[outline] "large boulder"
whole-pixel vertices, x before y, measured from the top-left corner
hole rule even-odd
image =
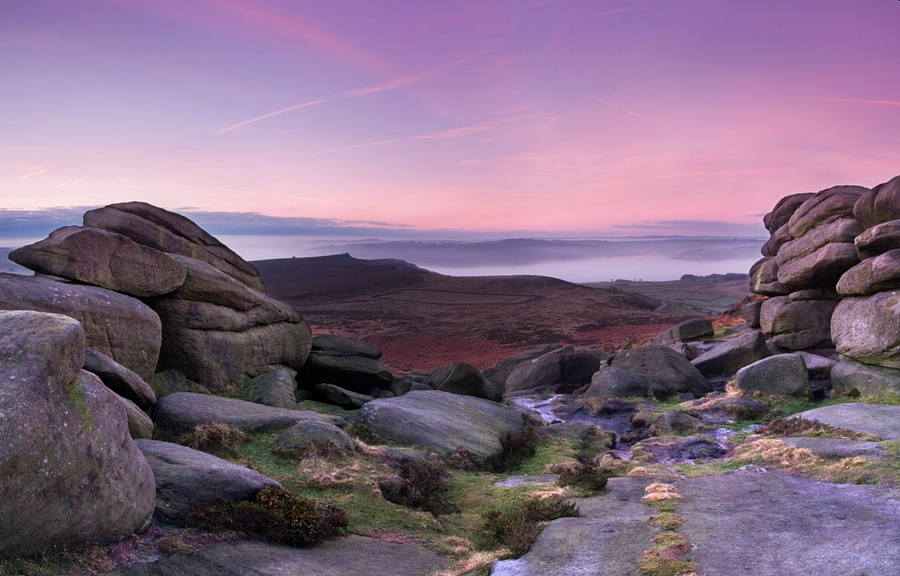
[[[129,434],[132,439],[149,439],[153,437],[154,426],[150,417],[134,403],[126,398],[120,396],[116,396],[125,409],[127,423]]]
[[[529,362],[522,362],[513,369],[506,381],[506,393],[535,389],[546,390],[554,390],[563,386],[572,386],[579,387],[589,382],[592,376],[599,368],[602,362],[601,357],[586,350],[576,350],[570,346],[562,349],[548,353]]]
[[[859,198],[854,207],[854,216],[866,230],[879,224],[895,220],[900,220],[900,175],[889,181],[873,188]]]
[[[678,392],[668,388],[663,384],[657,383],[650,377],[625,371],[613,366],[603,365],[592,377],[590,386],[581,396],[585,398],[595,397],[600,398],[631,397],[647,398],[650,393],[658,399],[662,400]]]
[[[88,348],[85,353],[83,369],[98,376],[107,387],[118,395],[133,402],[143,410],[150,410],[156,402],[156,396],[151,386],[130,370],[121,365],[105,354]]]
[[[129,202],[110,205],[84,213],[84,226],[98,228],[126,236],[138,243],[166,253],[184,256],[204,261],[255,290],[264,293],[265,288],[255,267],[250,264],[186,217],[142,202]]]
[[[795,414],[789,418],[801,418],[809,420],[815,420],[827,425],[872,434],[884,440],[900,440],[900,405],[880,405],[857,403],[846,403],[821,407]]]
[[[777,229],[765,243],[761,249],[761,254],[765,257],[775,257],[778,253],[779,249],[786,243],[794,240],[789,231],[789,226],[786,224]]]
[[[769,353],[764,335],[758,330],[748,330],[738,335],[724,341],[724,343],[693,359],[690,363],[706,376],[725,375],[734,374],[740,369],[770,355]]]
[[[777,260],[773,257],[765,257],[753,264],[750,270],[750,289],[752,293],[768,296],[775,296],[788,294],[791,290],[779,282],[777,277],[778,269]]]
[[[866,296],[878,292],[896,289],[900,286],[900,249],[895,249],[865,260],[846,271],[840,278],[837,284],[837,291],[844,296]]]
[[[306,451],[315,447],[325,445],[341,451],[354,451],[354,441],[347,433],[340,428],[331,423],[310,420],[306,422],[300,422],[282,432],[273,442],[269,450],[276,453],[301,455]]]
[[[497,385],[486,379],[478,369],[471,365],[463,362],[458,362],[453,364],[440,367],[430,373],[423,383],[437,390],[457,394],[467,395],[494,401],[502,401],[503,391]]]
[[[156,427],[171,434],[182,434],[192,431],[198,424],[223,423],[247,432],[269,432],[283,430],[297,423],[310,420],[329,421],[326,417],[310,411],[291,410],[266,406],[235,399],[183,392],[170,394],[159,399],[153,414]]]
[[[815,193],[798,193],[786,196],[779,200],[771,212],[767,213],[763,218],[763,223],[769,232],[774,235],[778,229],[788,224],[791,217],[804,202],[815,196]]]
[[[0,554],[33,555],[55,546],[73,545],[96,540],[119,540],[144,525],[153,509],[154,485],[153,474],[128,434],[125,410],[119,399],[93,375],[81,370],[85,349],[85,335],[79,323],[66,316],[26,311],[0,312],[0,496]]]
[[[151,379],[157,366],[162,336],[161,323],[157,314],[138,299],[101,288],[60,282],[42,276],[26,276],[0,273],[0,310],[31,310],[63,314],[80,322],[84,330],[89,348],[101,352],[135,373],[146,382]]]
[[[292,409],[296,408],[296,400],[295,396],[296,384],[290,373],[286,369],[281,369],[258,376],[250,381],[250,401],[255,403],[279,408]]]
[[[860,394],[879,397],[887,395],[894,396],[900,396],[900,370],[868,365],[847,360],[836,363],[831,372],[831,379],[834,393],[840,395]]]
[[[681,355],[666,346],[650,345],[621,352],[615,355],[611,365],[627,372],[645,375],[673,393],[691,393],[699,397],[712,391],[712,387],[700,371]]]
[[[312,337],[312,350],[319,354],[327,355],[346,356],[361,356],[377,360],[381,358],[383,350],[369,343],[340,336],[326,335],[316,335]]]
[[[754,300],[743,305],[741,309],[741,313],[748,327],[754,329],[760,329],[760,318],[761,308],[764,300]]]
[[[135,442],[149,464],[156,482],[155,516],[164,523],[179,523],[195,506],[213,503],[218,497],[236,501],[249,499],[266,486],[282,486],[273,480],[257,472],[197,450],[171,443],[142,439]]]
[[[52,232],[48,238],[31,245],[16,249],[9,253],[9,259],[37,272],[97,286],[138,297],[158,296],[172,291],[179,287],[185,278],[185,270],[182,265],[162,252],[136,243],[127,237],[95,228],[68,226]]]
[[[869,189],[858,186],[835,186],[818,193],[801,204],[792,215],[789,220],[789,228],[791,235],[795,238],[800,238],[815,228],[842,218],[853,218],[853,211],[856,201]]]
[[[799,350],[830,345],[832,341],[831,326],[832,315],[839,302],[832,300],[791,300],[786,296],[770,298],[764,302],[761,308],[760,322],[762,332],[772,337],[773,345],[792,350]]]
[[[867,229],[856,237],[854,241],[858,252],[860,259],[870,258],[891,250],[900,249],[900,220],[892,220],[890,221],[881,223]]]
[[[358,355],[348,356],[325,354],[318,351],[310,353],[305,364],[298,374],[298,383],[310,388],[319,383],[327,383],[334,384],[351,391],[364,394],[371,392],[373,388],[388,389],[393,382],[393,374],[380,362],[372,358]]]
[[[854,219],[841,219],[814,229],[802,237],[786,243],[781,247],[776,258],[778,266],[777,278],[780,283],[792,289],[833,285],[842,273],[859,262],[854,239],[862,230]]]
[[[805,398],[812,398],[807,369],[802,357],[795,354],[785,354],[765,358],[742,368],[736,373],[735,384],[741,392],[752,393],[759,392],[763,394],[774,396],[793,396]]]
[[[358,422],[384,438],[404,445],[417,445],[434,449],[448,455],[456,453],[458,448],[464,448],[471,456],[487,460],[497,460],[504,452],[504,443],[510,434],[520,434],[524,428],[524,419],[519,411],[501,404],[478,398],[436,391],[413,391],[400,397],[376,400],[368,403],[358,413]]]
[[[373,400],[375,397],[351,391],[332,384],[324,383],[319,383],[314,386],[312,392],[313,398],[319,401],[339,406],[348,409],[356,409]]]
[[[838,353],[849,358],[864,363],[900,369],[900,313],[900,292],[878,292],[871,296],[846,298],[839,303],[834,312],[831,324],[832,337]]]
[[[677,342],[707,338],[711,338],[714,334],[713,324],[711,320],[706,318],[698,318],[684,321],[659,334],[653,341],[654,344],[665,345],[673,344]]]
[[[524,362],[532,360],[558,349],[563,348],[560,344],[547,344],[540,347],[509,356],[500,360],[494,366],[483,371],[484,376],[504,391],[506,388],[506,382],[509,375],[515,367]]]

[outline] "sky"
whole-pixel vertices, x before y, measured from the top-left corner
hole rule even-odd
[[[652,235],[659,234],[765,236],[760,219],[784,195],[843,184],[876,185],[900,173],[897,136],[900,131],[899,2],[895,0],[646,0],[456,0],[444,2],[413,0],[0,0],[0,236],[32,237],[32,228],[67,222],[88,207],[137,199],[221,222],[252,223],[253,233],[291,233],[311,229],[360,230],[370,235],[433,231],[525,236]]]

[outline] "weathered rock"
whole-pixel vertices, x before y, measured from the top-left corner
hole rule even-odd
[[[855,242],[860,260],[870,258],[891,250],[900,249],[900,220],[893,220],[878,224],[864,231],[855,238]]]
[[[589,382],[593,374],[599,369],[602,362],[599,356],[584,350],[575,350],[570,346],[539,357],[529,362],[522,362],[513,369],[506,381],[506,393],[535,389],[545,389],[554,390],[562,386],[572,386],[579,387]]]
[[[159,399],[153,414],[154,423],[159,429],[174,434],[182,434],[192,431],[198,424],[215,423],[223,423],[247,432],[267,432],[283,430],[299,422],[310,421],[330,421],[326,417],[313,412],[281,409],[229,398],[190,393],[173,393]]]
[[[704,426],[701,420],[683,412],[672,410],[667,410],[662,413],[649,428],[653,435],[660,435],[695,432],[702,430]]]
[[[750,291],[756,294],[767,296],[775,296],[788,294],[791,290],[780,283],[777,276],[778,266],[774,257],[764,257],[753,265],[750,270]]]
[[[837,186],[819,192],[801,204],[789,219],[789,228],[791,235],[795,238],[800,238],[815,228],[842,218],[853,218],[853,210],[855,202],[869,189],[859,186]]]
[[[784,244],[779,250],[776,257],[776,261],[780,269],[793,260],[811,255],[830,244],[854,243],[855,237],[864,231],[857,221],[851,218],[843,218],[814,228],[803,236],[792,240]]]
[[[311,352],[305,365],[298,375],[298,382],[303,382],[307,387],[319,383],[331,383],[354,392],[366,394],[376,387],[383,389],[389,388],[393,382],[393,375],[383,364],[374,359],[361,356],[344,356],[324,355],[317,352]]]
[[[781,247],[775,260],[778,266],[777,278],[779,282],[793,289],[811,287],[826,286],[837,280],[844,271],[859,262],[854,239],[863,230],[854,219],[839,219],[811,230],[804,236],[788,242]]]
[[[810,380],[826,380],[830,378],[832,370],[838,361],[821,355],[804,351],[793,352],[803,358]]]
[[[157,398],[158,399],[170,394],[181,392],[189,392],[199,394],[210,394],[210,392],[205,388],[187,378],[181,371],[172,369],[154,374],[150,384]]]
[[[306,450],[319,445],[328,445],[338,450],[347,451],[354,451],[354,443],[350,436],[340,428],[332,424],[313,420],[305,422],[300,422],[282,432],[273,442],[269,451],[285,454],[301,454]]]
[[[135,298],[101,288],[60,282],[44,277],[0,273],[0,310],[31,310],[63,314],[79,321],[84,329],[88,347],[103,353],[134,372],[146,382],[151,378],[155,370],[160,351],[161,337],[160,319],[154,311]]]
[[[883,449],[877,442],[856,441],[845,439],[809,437],[786,437],[778,439],[788,446],[810,450],[815,455],[823,458],[838,459],[857,457],[864,457],[868,459],[875,459],[883,453]]]
[[[651,378],[645,375],[628,372],[613,366],[603,365],[592,377],[589,388],[581,396],[587,398],[595,397],[599,398],[634,397],[647,398],[650,393],[659,400],[677,393],[663,384],[658,383]]]
[[[257,472],[197,450],[171,443],[142,439],[135,442],[149,464],[156,482],[156,495],[155,516],[165,523],[179,523],[196,505],[211,504],[219,497],[237,501],[249,499],[265,486],[281,486],[277,482]]]
[[[540,428],[539,432],[543,435],[551,437],[562,438],[570,440],[579,440],[583,441],[593,436],[604,433],[601,429],[589,422],[583,421],[575,421],[573,422],[560,422]]]
[[[786,297],[774,297],[765,301],[761,309],[761,331],[772,336],[772,341],[777,346],[792,350],[800,350],[829,345],[832,341],[831,326],[832,315],[839,302],[831,300],[811,300],[791,301]]]
[[[741,309],[741,313],[746,322],[748,327],[752,329],[760,329],[760,318],[761,308],[764,300],[756,300],[746,303]]]
[[[84,225],[118,233],[130,238],[139,244],[164,252],[193,258],[207,262],[253,289],[265,293],[265,288],[255,267],[244,260],[212,236],[185,217],[142,202],[128,202],[109,205],[103,208],[89,211],[84,215]]]
[[[900,316],[897,312],[900,307],[900,292],[878,292],[872,296],[846,298],[840,302],[834,312],[831,325],[833,339],[838,353],[849,358],[860,362],[893,368],[900,368]]]
[[[842,297],[834,288],[829,287],[825,288],[808,288],[791,292],[787,297],[792,302],[808,300],[832,300],[839,301]]]
[[[837,284],[837,291],[844,296],[864,296],[873,294],[877,292],[892,290],[900,288],[900,249],[885,252],[877,256],[865,260],[846,271],[840,278]]]
[[[667,347],[650,345],[633,349],[616,354],[612,362],[612,366],[628,372],[645,375],[674,393],[680,393],[689,392],[699,397],[712,391],[712,387],[700,371],[682,356]]]
[[[751,420],[763,418],[773,409],[767,403],[740,396],[738,397],[725,397],[708,400],[704,399],[693,402],[693,409],[703,414],[705,419],[719,421],[723,423],[735,420]]]
[[[73,545],[96,540],[118,540],[142,526],[152,512],[154,487],[152,474],[129,436],[124,406],[95,376],[82,370],[86,338],[80,324],[67,316],[26,311],[0,312],[0,471],[0,543],[0,554],[32,555],[55,546]]]
[[[107,387],[118,395],[133,402],[142,410],[149,410],[156,402],[156,396],[151,386],[133,372],[121,365],[105,354],[88,348],[85,353],[83,369],[98,376]]]
[[[279,408],[292,409],[296,408],[296,401],[295,396],[296,384],[290,373],[286,370],[282,369],[258,376],[250,381],[250,401],[256,403]]]
[[[317,400],[350,409],[360,408],[365,404],[375,399],[371,396],[354,392],[333,384],[323,383],[319,383],[314,386],[313,391],[313,397]]]
[[[154,426],[151,418],[132,401],[120,396],[116,396],[123,406],[126,414],[129,434],[132,439],[150,439],[153,435]]]
[[[808,398],[812,396],[807,369],[803,358],[795,354],[785,354],[762,359],[739,370],[736,375],[735,382],[737,388],[743,392],[751,393],[758,392],[773,396],[794,396]]]
[[[482,399],[436,391],[414,391],[396,398],[375,400],[365,405],[358,413],[358,421],[377,434],[400,444],[417,445],[435,449],[446,454],[453,454],[460,448],[464,448],[474,457],[492,460],[499,458],[504,453],[503,443],[510,434],[523,432],[524,422],[520,412],[501,404]]]
[[[794,239],[789,232],[789,227],[786,223],[776,230],[761,249],[761,254],[765,257],[775,257],[782,245]]]
[[[31,245],[13,250],[8,254],[11,260],[37,272],[81,282],[138,297],[157,296],[171,292],[180,286],[185,277],[184,267],[164,253],[136,243],[124,236],[95,228],[68,226],[52,232],[48,238]]]
[[[835,364],[830,375],[834,393],[840,395],[848,395],[855,393],[874,396],[889,395],[900,396],[900,370],[868,365],[847,360]]]
[[[900,219],[900,175],[887,182],[873,188],[861,196],[854,206],[854,216],[866,230],[879,224]]]
[[[822,407],[795,414],[790,418],[801,418],[818,421],[831,426],[872,434],[884,440],[900,440],[900,406],[892,405],[877,405],[857,403],[846,403]]]
[[[725,375],[735,374],[738,370],[769,355],[764,335],[759,330],[748,330],[735,337],[725,340],[723,344],[695,358],[691,362],[704,376]]]
[[[361,356],[377,360],[381,358],[383,350],[373,345],[365,342],[344,337],[328,335],[316,335],[312,337],[312,349],[318,353],[322,353],[345,356]]]
[[[643,460],[648,463],[669,464],[691,461],[721,458],[728,452],[726,448],[708,436],[693,436],[689,437],[670,439],[651,438],[641,441],[633,447],[632,458]]]
[[[523,362],[532,360],[550,352],[564,347],[559,344],[549,344],[507,357],[501,360],[491,368],[486,369],[483,373],[486,378],[497,385],[504,391],[506,388],[506,382],[509,375],[516,366]]]
[[[439,391],[472,396],[495,401],[502,401],[503,391],[495,384],[487,380],[478,369],[471,365],[462,362],[458,362],[453,364],[440,367],[430,373],[424,383]]]
[[[767,214],[763,217],[763,222],[770,234],[775,234],[777,230],[783,226],[788,224],[791,217],[802,204],[807,200],[815,196],[815,193],[795,193],[797,194],[788,195],[779,200],[771,212]]]
[[[690,340],[709,338],[714,335],[714,331],[711,320],[704,318],[697,318],[688,320],[674,326],[663,332],[656,337],[653,342],[654,344],[665,345]]]

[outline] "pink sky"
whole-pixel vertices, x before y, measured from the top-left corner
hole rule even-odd
[[[0,0],[0,209],[33,209],[144,200],[164,207],[259,213],[263,215],[375,221],[432,229],[655,233],[672,231],[657,222],[712,221],[754,224],[785,194],[847,184],[873,186],[900,173],[897,139],[900,132],[900,2],[828,0],[657,0],[357,1],[237,0]]]

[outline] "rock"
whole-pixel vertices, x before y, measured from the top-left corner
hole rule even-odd
[[[702,413],[707,420],[715,419],[724,422],[736,420],[750,420],[761,419],[771,412],[772,408],[767,403],[740,396],[738,397],[725,397],[708,400],[704,399],[693,403],[693,410]]]
[[[794,239],[790,234],[788,225],[784,224],[774,232],[767,242],[763,246],[761,250],[761,254],[766,257],[775,257],[782,245]]]
[[[436,391],[413,391],[396,398],[375,400],[365,405],[358,413],[357,420],[375,433],[389,440],[406,445],[417,445],[437,450],[446,454],[455,454],[458,448],[464,448],[474,457],[487,460],[495,460],[501,457],[504,451],[503,443],[510,434],[523,432],[524,423],[521,413],[517,410],[488,400]]]
[[[894,220],[878,224],[864,231],[855,238],[855,242],[860,260],[870,258],[891,250],[900,249],[900,220]]]
[[[818,421],[831,426],[872,434],[884,440],[900,440],[900,406],[892,405],[877,405],[857,403],[847,403],[822,407],[795,414],[790,418],[801,418]]]
[[[389,391],[391,392],[396,396],[401,396],[409,392],[416,382],[408,377],[400,378],[395,377],[389,387]]]
[[[879,224],[900,219],[900,177],[896,177],[891,180],[875,187],[868,191],[859,198],[854,207],[854,216],[866,230]]]
[[[178,370],[165,370],[154,375],[150,383],[158,399],[170,394],[180,392],[189,392],[199,394],[211,394],[207,389],[188,379],[183,373]]]
[[[692,544],[690,559],[697,563],[696,573],[710,575],[751,574],[755,576],[784,576],[788,574],[817,574],[823,576],[893,576],[900,564],[900,509],[895,496],[878,487],[827,483],[792,477],[778,472],[763,473],[739,473],[678,481],[674,486],[683,499],[675,512],[687,520],[680,530]]]
[[[616,354],[611,365],[625,371],[645,375],[674,393],[690,392],[699,397],[712,391],[712,387],[699,370],[683,357],[667,347],[651,345],[633,349]]]
[[[787,295],[788,300],[792,302],[810,300],[832,300],[839,301],[842,297],[834,288],[809,288],[806,289],[794,291]]]
[[[149,381],[155,371],[159,354],[162,335],[160,320],[154,311],[135,298],[101,288],[60,282],[44,277],[0,273],[0,310],[31,310],[63,314],[77,320],[82,324],[87,340],[87,346],[111,357],[118,363],[134,372],[145,381]]]
[[[811,230],[804,236],[785,243],[779,250],[776,260],[778,267],[777,278],[779,282],[793,289],[827,285],[837,280],[844,271],[859,262],[854,239],[863,230],[854,219],[839,219]]]
[[[319,383],[331,383],[354,392],[366,394],[376,387],[386,389],[390,387],[393,382],[393,375],[385,366],[376,360],[360,356],[343,356],[323,355],[317,352],[311,352],[306,364],[298,375],[298,382],[303,382],[307,387]]]
[[[835,363],[830,375],[834,393],[840,395],[850,395],[856,393],[871,396],[878,396],[887,395],[900,396],[900,370],[868,365],[847,360]]]
[[[701,420],[683,412],[672,410],[667,410],[662,413],[654,422],[649,429],[653,435],[668,435],[672,434],[696,432],[702,430],[704,426]]]
[[[843,296],[866,296],[878,292],[892,290],[900,288],[900,249],[885,252],[877,256],[865,260],[846,271],[840,278],[837,284],[837,292]]]
[[[804,351],[798,351],[793,353],[803,358],[810,380],[826,380],[830,379],[832,370],[838,361],[816,354]]]
[[[711,438],[706,436],[692,436],[690,437],[670,439],[650,438],[634,445],[632,455],[633,459],[645,460],[649,464],[671,464],[699,460],[716,459],[725,456],[728,450]]]
[[[192,431],[198,424],[215,423],[223,423],[249,433],[256,432],[270,432],[284,430],[299,422],[313,421],[328,421],[326,417],[310,411],[290,410],[265,406],[235,399],[191,393],[173,393],[159,399],[153,414],[154,423],[159,429],[172,434],[179,435]]]
[[[725,340],[723,344],[695,358],[691,362],[704,376],[725,375],[735,374],[741,368],[768,356],[769,352],[766,346],[765,336],[758,329],[744,332],[735,337]]]
[[[360,408],[365,404],[375,399],[371,396],[350,391],[336,385],[325,383],[319,383],[314,386],[313,391],[313,397],[321,402],[325,402],[349,409],[355,409]]]
[[[678,392],[676,392],[662,384],[657,383],[651,378],[645,375],[628,372],[613,366],[603,365],[592,377],[589,388],[581,395],[586,398],[595,397],[599,398],[632,397],[647,398],[651,392],[655,398],[662,400]]]
[[[265,486],[281,486],[280,484],[257,472],[197,450],[171,443],[142,439],[135,442],[149,464],[156,482],[156,498],[155,515],[160,521],[171,524],[180,522],[195,506],[213,503],[219,497],[237,501],[249,499]]]
[[[89,211],[84,215],[84,225],[120,234],[130,238],[139,244],[167,253],[189,257],[206,262],[251,288],[264,293],[265,288],[255,267],[244,260],[212,236],[185,217],[142,202],[128,202],[109,205],[103,208]]]
[[[788,224],[791,217],[802,204],[816,195],[815,193],[798,193],[796,194],[788,195],[779,200],[771,212],[765,215],[763,219],[764,224],[769,232],[774,235],[780,228]]]
[[[250,401],[255,403],[279,408],[296,409],[295,389],[296,385],[290,373],[286,370],[282,369],[258,376],[250,381]]]
[[[80,324],[67,316],[26,311],[0,312],[0,512],[0,555],[34,555],[56,546],[76,545],[90,541],[123,539],[142,526],[152,513],[154,488],[152,473],[128,434],[125,410],[118,397],[106,388],[96,376],[82,370],[86,338]]]
[[[836,459],[859,457],[864,457],[871,460],[876,458],[882,454],[884,450],[877,442],[856,441],[845,439],[809,437],[785,437],[778,440],[789,446],[810,450],[815,455],[823,458]]]
[[[119,399],[125,410],[129,434],[132,439],[150,439],[153,435],[154,426],[151,418],[132,401],[120,396],[115,397]]]
[[[842,218],[814,228],[801,237],[796,238],[784,244],[779,250],[776,256],[776,261],[780,270],[789,262],[813,254],[824,247],[833,244],[854,243],[855,239],[863,230],[857,221],[852,218]]]
[[[738,389],[747,393],[759,392],[771,396],[794,396],[808,398],[812,397],[807,369],[803,358],[795,354],[785,354],[762,359],[739,370],[736,375],[735,383]]]
[[[530,361],[522,362],[513,369],[506,381],[506,393],[526,390],[539,389],[555,390],[563,386],[570,386],[579,387],[589,382],[593,374],[599,369],[602,362],[598,356],[584,350],[576,350],[571,347],[567,347],[560,350],[548,353]]]
[[[776,260],[772,257],[764,257],[753,265],[750,270],[750,289],[752,293],[768,296],[775,296],[788,294],[791,290],[779,282],[777,277],[778,267]]]
[[[559,344],[548,344],[537,348],[528,350],[524,352],[507,357],[501,360],[491,368],[486,369],[483,373],[486,378],[499,386],[502,390],[506,390],[506,382],[509,375],[516,366],[523,362],[531,360],[553,351],[564,347]]]
[[[789,219],[789,228],[791,235],[795,238],[800,238],[815,228],[842,218],[853,218],[853,210],[855,202],[869,189],[859,186],[835,186],[818,193],[801,204]]]
[[[831,300],[813,300],[791,301],[786,297],[774,297],[765,301],[761,309],[761,331],[772,336],[772,341],[777,346],[792,350],[799,350],[832,344],[831,322],[833,313],[839,302]]]
[[[859,362],[892,368],[900,368],[900,315],[896,312],[900,307],[900,292],[878,292],[872,296],[846,298],[840,302],[834,312],[831,325],[833,339],[838,353]]]
[[[589,422],[583,421],[574,421],[572,422],[562,422],[553,424],[540,428],[540,433],[544,436],[583,441],[593,436],[603,433],[601,429]]]
[[[370,358],[376,360],[380,359],[382,355],[382,350],[374,345],[361,341],[338,336],[326,335],[316,335],[312,337],[312,349],[319,353],[323,353],[342,356],[360,356]]]
[[[672,344],[688,340],[693,340],[706,338],[710,338],[714,335],[714,331],[711,320],[704,318],[697,318],[688,320],[676,325],[657,336],[652,343],[662,345]]]
[[[741,309],[742,317],[744,318],[749,328],[756,329],[760,329],[760,318],[761,308],[764,300],[757,300],[746,303]]]
[[[156,396],[152,388],[135,373],[121,365],[105,354],[88,348],[85,353],[83,369],[98,376],[107,387],[118,395],[133,402],[142,410],[149,410],[156,402]]]
[[[285,546],[248,541],[221,542],[202,547],[196,554],[188,555],[165,556],[154,562],[138,563],[116,569],[104,576],[295,576],[378,576],[423,575],[438,571],[449,563],[448,559],[417,544],[388,542],[383,539],[370,538],[354,535],[323,542],[312,548],[299,549]]]
[[[478,369],[471,365],[462,362],[458,362],[453,364],[440,367],[430,373],[424,383],[439,391],[483,398],[494,401],[502,401],[503,391],[495,384],[487,380]]]
[[[93,285],[137,297],[157,296],[171,292],[180,286],[184,280],[186,272],[183,266],[162,252],[141,245],[124,236],[94,228],[70,226],[53,231],[48,238],[31,245],[16,249],[9,253],[9,259],[37,272]]]
[[[338,450],[345,451],[354,451],[354,443],[350,436],[340,428],[332,424],[313,420],[305,422],[300,422],[282,432],[274,441],[270,447],[270,451],[285,454],[302,454],[305,450],[318,445],[328,445]]]

